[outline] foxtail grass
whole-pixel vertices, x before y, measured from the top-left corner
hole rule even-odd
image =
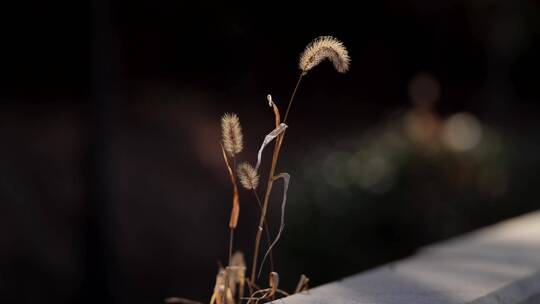
[[[344,73],[348,71],[350,66],[350,58],[347,50],[342,42],[330,36],[321,36],[309,43],[301,54],[299,60],[298,65],[300,72],[293,90],[288,101],[285,113],[282,120],[278,106],[271,95],[267,96],[268,104],[273,109],[275,128],[265,136],[257,156],[257,162],[255,167],[248,162],[242,162],[237,166],[237,158],[244,148],[244,141],[239,118],[236,114],[225,114],[221,119],[222,138],[220,143],[225,164],[233,189],[232,207],[228,225],[230,230],[228,254],[228,266],[219,268],[210,304],[236,304],[246,300],[247,304],[263,302],[278,297],[290,295],[279,287],[279,274],[275,271],[272,252],[282,233],[284,225],[288,186],[290,176],[287,172],[277,173],[276,169],[286,132],[289,115],[302,80],[309,72],[323,61],[327,60],[332,63],[337,72]],[[252,192],[260,211],[260,215],[254,241],[250,277],[246,278],[246,266],[242,254],[238,252],[234,254],[234,232],[237,227],[240,214],[240,206],[238,180],[243,188]],[[280,226],[275,238],[272,240],[269,230],[267,215],[274,183],[278,178],[284,181]],[[264,150],[274,140],[271,160],[262,201],[258,193],[261,189],[259,171]],[[269,287],[265,288],[259,286],[257,280],[261,273],[267,255],[270,262],[270,269],[267,282]],[[258,261],[263,231],[266,232],[267,246],[257,277]],[[309,278],[302,274],[294,292],[301,292],[308,289]],[[193,303],[188,300],[181,298],[169,298],[169,303]],[[249,296],[244,298],[244,288],[246,284],[249,289]]]

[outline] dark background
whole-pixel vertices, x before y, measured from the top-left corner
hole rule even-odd
[[[354,6],[345,2],[283,6],[272,2],[244,4],[204,3],[194,7],[182,1],[98,1],[90,2],[21,1],[1,3],[0,15],[0,302],[7,303],[156,303],[175,295],[208,302],[219,262],[226,261],[231,188],[219,149],[219,119],[224,112],[239,113],[247,146],[240,158],[254,162],[258,146],[274,124],[265,99],[270,92],[283,111],[296,80],[298,56],[308,42],[320,35],[332,35],[343,41],[353,58],[350,73],[338,75],[326,61],[309,73],[302,83],[289,119],[289,127],[278,169],[292,174],[285,234],[274,253],[284,289],[292,290],[301,272],[309,276],[314,286],[412,254],[419,247],[538,208],[539,131],[540,9],[539,1],[436,1],[424,0],[363,2]],[[241,195],[242,210],[236,245],[250,257],[258,216],[256,203],[244,191]],[[269,216],[273,235],[278,228],[280,194],[276,196]]]

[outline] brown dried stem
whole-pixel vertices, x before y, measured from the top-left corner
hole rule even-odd
[[[267,220],[265,218],[264,223],[264,229],[265,229],[268,246],[272,245],[271,244],[271,239],[269,231],[268,224]],[[270,251],[269,255],[270,261],[270,269],[272,273],[274,270],[274,266],[273,255],[271,251]],[[259,206],[259,207],[262,212],[262,204],[260,199],[256,191],[254,189],[253,192],[255,196]]]
[[[262,236],[263,225],[266,220],[266,215],[268,207],[270,197],[274,181],[275,171],[285,133],[285,131],[276,138],[273,152],[269,175],[260,218],[257,232],[256,236],[254,252],[252,266],[251,276],[250,278],[253,283],[255,283],[256,270],[260,244],[261,234]],[[304,74],[300,74],[299,78],[294,89],[288,104],[287,111],[285,115],[284,122],[285,122],[295,96],[302,78]],[[280,124],[277,117],[276,119],[276,126]]]
[[[240,208],[239,201],[238,189],[236,181],[236,177],[231,167],[226,153],[222,144],[221,146],[222,152],[224,159],[233,187],[233,207],[231,213],[229,224],[230,231],[229,248],[229,265],[231,261],[233,245],[234,231],[237,226]],[[233,159],[234,161],[234,156]]]

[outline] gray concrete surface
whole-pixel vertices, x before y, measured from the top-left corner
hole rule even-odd
[[[540,211],[505,221],[469,234],[421,249],[417,255],[381,267],[312,289],[306,293],[298,294],[273,302],[284,304],[312,303],[331,304],[469,304],[540,304]]]

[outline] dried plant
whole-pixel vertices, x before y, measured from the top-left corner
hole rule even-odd
[[[257,155],[257,163],[255,167],[246,162],[241,163],[236,168],[236,157],[243,149],[243,137],[239,119],[236,114],[226,114],[221,118],[222,136],[222,152],[227,170],[233,186],[233,204],[229,224],[230,231],[229,252],[229,263],[227,267],[220,267],[211,299],[210,304],[234,304],[246,299],[248,304],[271,300],[289,294],[279,288],[279,275],[274,270],[272,252],[282,233],[285,225],[285,211],[290,175],[286,173],[276,173],[276,168],[285,134],[288,127],[286,123],[293,101],[302,79],[308,72],[325,59],[331,61],[338,72],[343,73],[349,70],[350,59],[347,51],[342,42],[330,36],[322,36],[310,42],[300,57],[299,66],[301,72],[289,100],[283,121],[278,107],[271,95],[267,96],[268,104],[273,109],[275,127],[265,136]],[[244,188],[251,191],[261,211],[253,249],[253,260],[251,264],[251,272],[248,280],[245,275],[246,267],[242,254],[238,252],[232,255],[234,231],[238,223],[240,209],[237,179]],[[275,180],[283,179],[283,193],[281,207],[281,216],[279,229],[273,242],[269,233],[267,217],[270,197]],[[262,202],[258,194],[260,181],[259,170],[261,165],[264,150],[273,141],[274,146],[267,180]],[[268,288],[262,288],[257,285],[257,279],[260,275],[267,257],[269,257],[270,265]],[[257,277],[258,261],[262,232],[266,231],[267,245]],[[296,287],[295,293],[307,290],[309,280],[303,273]],[[247,283],[249,290],[249,296],[244,298],[244,287]],[[169,298],[175,300],[190,301],[182,298]]]
[[[244,289],[246,280],[245,275],[246,270],[246,266],[243,254],[238,251],[231,257],[231,264],[227,268],[230,274],[230,281],[232,284],[233,293],[236,293],[236,288],[238,285],[238,291],[239,296],[244,295]]]
[[[256,303],[266,300],[270,300],[274,299],[276,295],[288,296],[288,293],[278,288],[279,286],[279,276],[277,272],[270,272],[269,277],[269,288],[264,289],[260,289],[254,292],[249,298],[244,298],[248,300],[247,304]]]
[[[220,268],[218,273],[216,276],[216,280],[213,294],[210,301],[210,304],[233,304],[235,303],[233,291],[229,282],[229,272],[224,268]]]
[[[234,114],[226,114],[221,118],[222,140],[222,146],[221,144],[224,159],[233,187],[233,205],[229,222],[230,233],[229,242],[229,264],[231,261],[234,238],[234,231],[237,225],[239,216],[240,208],[238,191],[238,187],[236,181],[236,177],[232,168],[229,162],[227,154],[233,158],[233,167],[236,161],[235,156],[243,150],[243,138],[242,131],[239,119],[237,115],[233,113]]]

